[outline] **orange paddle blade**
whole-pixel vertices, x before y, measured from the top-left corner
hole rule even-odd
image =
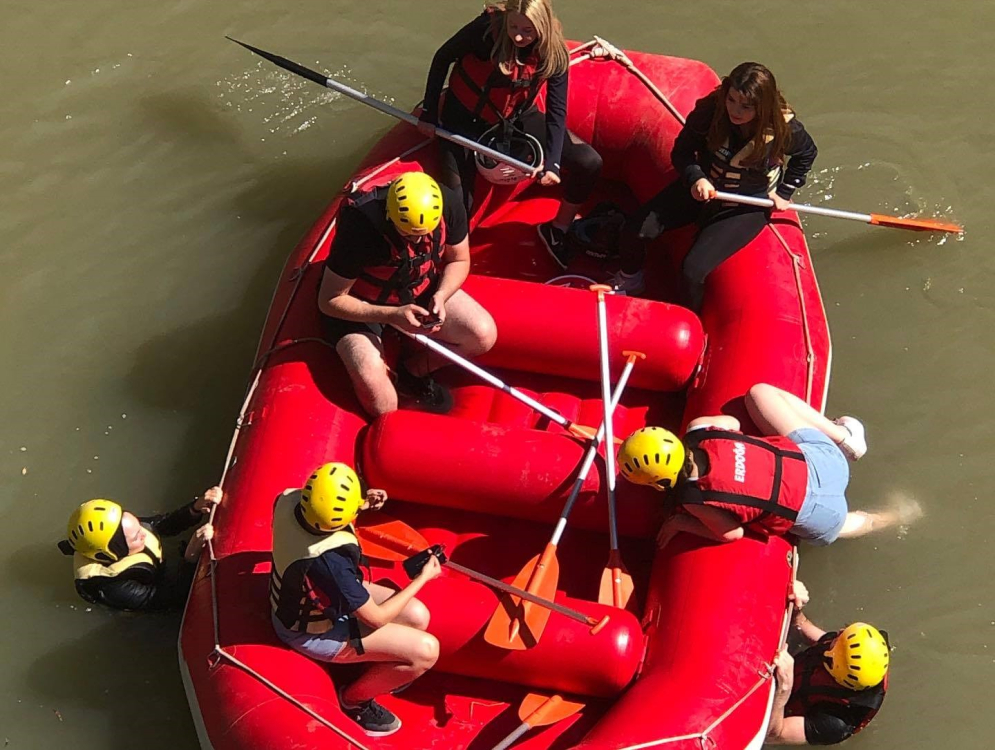
[[[555,723],[576,713],[585,707],[584,703],[564,700],[560,695],[548,696],[530,692],[519,707],[518,715],[520,719],[531,727],[543,726]]]
[[[871,219],[869,223],[875,225],[919,231],[941,232],[963,234],[963,228],[959,225],[932,220],[922,219],[911,219],[870,213]]]
[[[368,556],[391,561],[401,561],[430,546],[427,540],[416,530],[400,520],[388,519],[378,516],[376,522],[355,528],[363,551]]]
[[[524,650],[536,645],[545,628],[551,613],[549,609],[524,601],[513,595],[500,595],[498,608],[492,616],[484,635],[485,642],[497,647],[514,650]],[[543,554],[528,561],[511,585],[550,600],[554,600],[559,576],[559,569],[555,545],[549,544]]]
[[[633,594],[634,586],[632,579],[621,560],[617,550],[612,550],[602,576],[599,589],[598,603],[607,605],[622,609],[626,608]]]

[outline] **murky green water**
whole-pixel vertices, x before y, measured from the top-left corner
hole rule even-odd
[[[0,643],[0,738],[12,748],[190,748],[197,744],[176,667],[176,618],[115,616],[83,606],[73,592],[68,562],[54,549],[71,506],[89,497],[111,496],[142,512],[176,506],[217,479],[275,279],[286,255],[388,122],[381,115],[275,71],[223,39],[229,33],[333,72],[405,107],[420,98],[430,55],[479,3],[325,2],[217,4],[198,0],[62,2],[6,2],[0,36],[4,73],[0,113],[0,565],[7,636]],[[826,626],[863,616],[889,629],[896,647],[889,702],[872,727],[850,743],[853,748],[988,748],[995,718],[983,707],[995,674],[995,598],[989,576],[995,510],[990,504],[993,331],[992,184],[990,75],[995,7],[987,3],[815,3],[669,2],[572,0],[559,8],[570,37],[586,40],[594,32],[623,47],[704,59],[722,73],[746,58],[768,64],[821,147],[815,181],[799,198],[855,210],[946,215],[969,227],[963,242],[946,241],[822,219],[806,221],[836,344],[829,411],[855,413],[867,423],[872,451],[855,472],[850,501],[867,508],[896,491],[914,494],[926,508],[926,518],[908,531],[804,553],[801,575],[814,593],[809,615]]]

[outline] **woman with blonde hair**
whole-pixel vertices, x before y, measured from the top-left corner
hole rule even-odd
[[[792,195],[804,183],[818,153],[816,145],[782,95],[771,71],[759,63],[745,62],[735,67],[715,90],[697,102],[674,143],[670,158],[679,178],[644,205],[630,221],[623,239],[622,268],[615,281],[617,289],[638,295],[644,287],[642,266],[645,258],[645,241],[654,239],[664,231],[696,222],[701,229],[682,266],[687,305],[698,312],[702,302],[705,280],[710,272],[754,239],[765,226],[772,210],[712,200],[717,190],[773,200],[776,211],[789,209]]]
[[[566,129],[569,59],[560,24],[548,0],[511,0],[488,4],[483,13],[461,29],[436,51],[427,80],[420,130],[430,134],[436,125],[476,140],[498,125],[506,140],[516,133],[528,133],[544,146],[544,162],[539,184],[550,186],[560,183],[563,168],[563,201],[554,220],[537,227],[540,238],[557,264],[565,268],[570,257],[562,241],[579,207],[590,195],[602,169],[602,159],[594,149]],[[474,156],[467,150],[444,141],[441,145],[443,166],[440,182],[462,192],[469,208],[474,172]],[[440,114],[439,99],[450,65],[449,87]],[[539,111],[537,101],[545,95],[546,114]]]

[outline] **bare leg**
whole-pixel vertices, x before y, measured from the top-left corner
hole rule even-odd
[[[918,502],[912,498],[899,494],[894,494],[889,501],[889,507],[876,511],[851,511],[847,515],[843,528],[840,533],[839,538],[854,538],[892,527],[909,525],[922,517],[923,513],[922,509]]]
[[[398,403],[397,393],[389,376],[383,354],[382,343],[374,334],[365,332],[348,334],[340,339],[336,346],[336,350],[343,362],[351,380],[360,403],[370,416],[374,418],[397,409]]]
[[[427,607],[417,598],[412,598],[393,622],[423,631],[427,630],[430,619],[430,613]],[[381,604],[395,594],[396,590],[387,586],[371,582],[363,582],[365,586],[377,604]]]
[[[333,661],[338,664],[347,663],[376,662],[359,678],[342,691],[342,698],[348,705],[358,705],[413,681],[434,666],[439,654],[439,644],[435,637],[420,630],[394,622],[388,624],[362,637],[365,654],[359,655],[348,645]]]
[[[749,414],[759,429],[766,435],[777,435],[786,436],[796,430],[803,428],[813,428],[822,432],[839,446],[850,434],[846,428],[831,421],[801,399],[783,390],[767,384],[756,384],[750,388],[745,398],[745,405]]]
[[[446,319],[441,328],[433,337],[447,344],[452,349],[462,356],[471,357],[480,355],[492,348],[497,339],[496,325],[491,315],[463,290],[459,290],[445,303]],[[413,354],[405,363],[408,371],[417,376],[425,375],[443,366],[450,364],[449,360],[426,349],[422,349]]]

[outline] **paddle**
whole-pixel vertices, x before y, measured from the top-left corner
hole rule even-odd
[[[622,562],[619,550],[615,498],[616,467],[614,450],[608,449],[605,453],[607,497],[609,524],[610,554],[600,582],[598,602],[620,608],[626,608],[634,588],[632,578]],[[607,319],[605,294],[613,292],[611,286],[595,284],[589,288],[597,294],[598,324],[602,394],[606,443],[613,446],[613,415],[609,366]]]
[[[406,562],[405,570],[412,579],[428,560],[428,555],[433,554],[437,556],[441,564],[504,593],[524,599],[550,612],[556,612],[591,627],[591,634],[595,635],[611,620],[608,614],[599,620],[574,609],[561,605],[449,560],[440,545],[430,546],[425,538],[416,530],[399,520],[393,519],[356,528],[363,552],[379,559]],[[420,560],[413,560],[412,557],[424,557]]]
[[[802,213],[852,220],[878,226],[918,231],[944,232],[961,234],[964,230],[960,225],[925,219],[910,219],[878,214],[866,214],[808,205],[791,203],[791,210]],[[761,207],[773,207],[774,203],[770,199],[750,197],[722,191],[715,191],[714,199],[728,202]]]
[[[558,544],[566,527],[568,517],[597,454],[599,444],[604,436],[605,428],[603,424],[589,447],[551,538],[541,555],[535,557],[526,564],[513,581],[514,586],[550,598],[555,596],[559,579]],[[523,650],[538,642],[548,621],[549,611],[529,607],[527,602],[503,597],[500,605],[492,617],[484,634],[485,641],[497,647],[514,650]],[[611,400],[612,411],[616,407],[625,388],[636,360],[646,355],[629,351],[626,365],[621,375]],[[527,643],[523,638],[520,631],[523,623],[530,637]]]
[[[526,697],[519,708],[518,715],[522,722],[520,726],[491,749],[494,750],[505,750],[534,727],[556,723],[576,713],[585,707],[583,703],[564,700],[560,695],[554,695],[549,697],[534,693],[530,693]]]
[[[454,363],[458,365],[532,408],[539,413],[562,427],[573,436],[583,440],[592,440],[595,436],[593,428],[575,424],[553,409],[544,405],[517,389],[505,383],[497,377],[434,340],[420,333],[411,333],[395,326],[398,330]]]
[[[418,118],[326,76],[281,56],[263,50],[228,36],[226,38],[271,62],[279,67],[313,82],[331,89],[404,122],[416,126],[420,123]],[[512,166],[526,174],[534,177],[541,169],[528,164],[462,136],[447,131],[436,126],[435,132],[438,136],[497,161]]]

